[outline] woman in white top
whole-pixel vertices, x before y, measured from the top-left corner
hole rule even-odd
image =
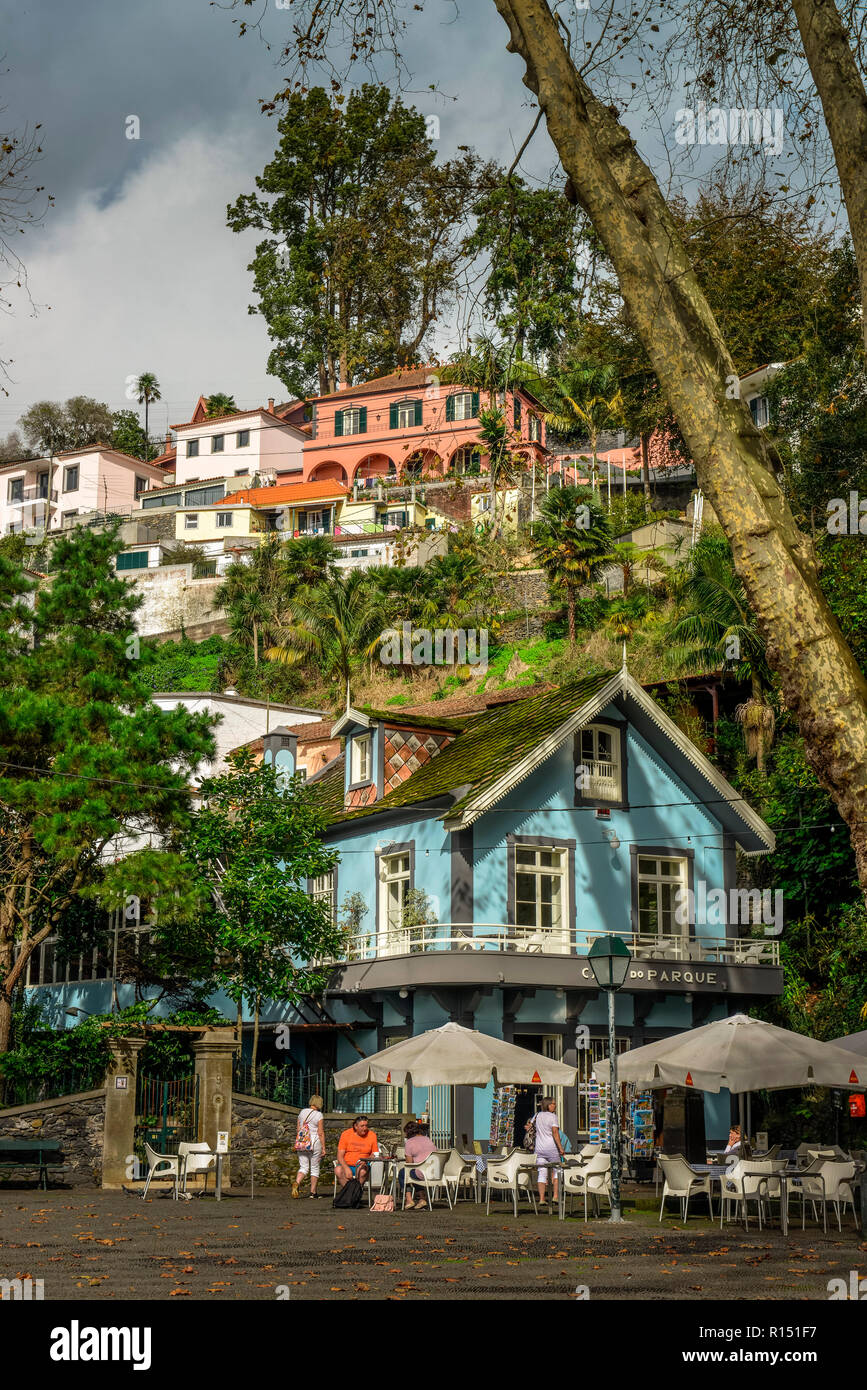
[[[291,1196],[297,1199],[300,1195],[300,1186],[309,1173],[311,1184],[310,1199],[316,1199],[319,1195],[317,1190],[322,1158],[325,1153],[325,1138],[322,1111],[324,1099],[317,1095],[310,1096],[309,1106],[299,1112],[296,1131],[296,1140],[304,1127],[308,1129],[312,1146],[308,1151],[298,1151],[299,1171],[292,1185]]]
[[[553,1097],[547,1097],[542,1100],[540,1109],[535,1118],[535,1151],[538,1174],[539,1200],[543,1205],[546,1200],[546,1191],[549,1166],[558,1162],[564,1152],[559,1129],[559,1121],[555,1112],[556,1102]],[[555,1168],[552,1179],[552,1200],[556,1203],[558,1195],[558,1175]]]

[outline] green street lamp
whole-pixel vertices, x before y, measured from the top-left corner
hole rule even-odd
[[[632,957],[624,941],[616,935],[606,935],[597,938],[592,944],[588,953],[588,960],[597,984],[607,994],[611,1105],[610,1149],[611,1159],[611,1210],[610,1221],[616,1223],[622,1222],[620,1185],[621,1177],[621,1136],[620,1095],[617,1074],[617,1059],[615,1037],[615,994],[625,983]]]

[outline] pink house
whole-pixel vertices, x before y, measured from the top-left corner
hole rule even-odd
[[[490,403],[485,394],[458,386],[441,384],[435,367],[412,367],[317,398],[313,404],[312,432],[302,447],[304,482],[333,480],[349,486],[357,480],[442,476],[447,472],[466,473],[479,464],[484,470],[487,461],[479,442],[479,411]],[[530,460],[541,461],[545,458],[545,428],[541,404],[525,390],[519,388],[502,393],[499,401],[506,414],[513,448]]]

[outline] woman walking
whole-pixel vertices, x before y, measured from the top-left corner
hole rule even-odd
[[[309,1173],[311,1183],[310,1198],[315,1200],[319,1195],[317,1190],[322,1158],[325,1153],[325,1137],[322,1110],[325,1101],[318,1095],[312,1095],[309,1101],[309,1106],[299,1112],[296,1131],[295,1146],[299,1162],[299,1171],[294,1180],[291,1191],[292,1198],[299,1198],[301,1185]]]
[[[549,1165],[558,1163],[563,1156],[564,1150],[560,1135],[555,1098],[547,1097],[542,1100],[540,1109],[535,1118],[535,1151],[538,1174],[539,1199],[541,1204],[545,1204]],[[552,1178],[552,1199],[555,1204],[558,1197],[558,1175],[555,1167]]]

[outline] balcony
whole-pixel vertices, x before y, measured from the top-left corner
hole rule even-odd
[[[586,958],[592,942],[606,933],[578,929],[574,934],[565,929],[542,929],[499,923],[436,923],[348,937],[341,961],[327,962],[336,968],[329,988],[341,992],[397,986],[469,983],[595,989],[595,982]],[[616,931],[633,955],[625,991],[692,992],[775,995],[783,988],[778,939],[760,935],[736,938],[645,935]]]

